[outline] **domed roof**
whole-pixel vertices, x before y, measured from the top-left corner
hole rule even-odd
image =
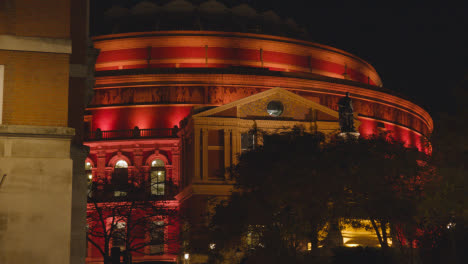
[[[268,22],[275,23],[281,23],[281,18],[274,12],[275,11],[270,10],[266,11],[261,14],[264,20]]]
[[[128,9],[120,6],[113,6],[105,12],[104,15],[107,18],[111,18],[109,19],[124,17],[128,15],[130,13]]]
[[[242,4],[232,8],[231,10],[233,14],[242,17],[246,17],[253,18],[257,16],[257,12],[253,8],[246,4]]]
[[[130,11],[132,15],[153,15],[157,13],[159,11],[160,7],[157,5],[151,2],[146,1],[142,1],[131,8]]]
[[[201,3],[198,9],[201,13],[212,14],[224,14],[228,12],[229,11],[227,7],[223,4],[215,0],[211,0]]]
[[[106,11],[104,15],[104,23],[102,27],[104,32],[98,34],[120,33],[150,31],[181,30],[198,30],[221,31],[253,33],[292,37],[306,38],[307,34],[291,19],[284,20],[273,11],[270,10],[260,13],[247,4],[241,4],[230,8],[220,2],[223,0],[211,0],[197,1],[198,5],[186,0],[168,0],[164,5],[160,6],[148,0],[142,0],[135,3],[127,8],[117,5],[113,6]]]
[[[188,13],[193,12],[195,8],[194,5],[189,2],[185,0],[172,0],[162,7],[165,12],[174,13]]]

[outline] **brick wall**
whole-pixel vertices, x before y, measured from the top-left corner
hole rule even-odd
[[[0,34],[40,37],[65,38],[69,38],[70,32],[70,1],[58,0],[2,0],[0,3]]]
[[[27,52],[7,51],[0,50],[0,65],[5,65],[4,88],[3,119],[3,124],[26,125],[57,126],[67,126],[68,110],[68,84],[69,54],[63,54]]]

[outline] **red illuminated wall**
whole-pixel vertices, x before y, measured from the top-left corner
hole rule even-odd
[[[161,106],[153,107],[150,106],[146,107],[138,107],[106,108],[91,110],[92,116],[92,124],[93,130],[99,128],[102,130],[109,130],[132,129],[137,125],[140,129],[163,128],[171,128],[175,125],[179,125],[179,122],[190,113],[192,106]]]
[[[381,85],[381,80],[374,68],[366,62],[355,56],[344,51],[320,44],[273,36],[238,33],[206,32],[196,32],[147,32],[143,37],[135,33],[131,33],[101,36],[95,38],[95,47],[101,50],[96,66],[96,71],[127,69],[150,68],[219,68],[235,66],[261,67],[276,71],[307,72],[337,78],[341,78],[345,72],[345,64],[347,77],[352,80],[373,85]]]
[[[366,118],[360,118],[359,120],[361,123],[359,130],[361,136],[366,137],[379,132],[387,131],[392,138],[400,142],[404,142],[407,147],[414,147],[421,151],[427,151],[427,149],[424,145],[423,138],[421,134],[417,132],[404,127],[386,122],[378,121],[374,119]]]

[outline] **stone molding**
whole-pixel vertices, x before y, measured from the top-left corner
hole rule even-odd
[[[53,138],[58,138],[71,139],[75,134],[75,129],[67,127],[38,126],[24,125],[0,125],[0,137],[20,137]]]
[[[234,189],[234,183],[227,181],[220,181],[218,182],[195,182],[181,191],[175,198],[181,203],[194,195],[208,195],[223,196],[227,196],[231,194]]]
[[[59,53],[64,54],[71,54],[72,50],[71,40],[69,39],[52,38],[38,37],[29,37],[9,35],[0,35],[0,50],[26,51],[35,52]]]
[[[199,74],[181,73],[176,75],[172,74],[160,73],[162,74],[152,74],[109,76],[98,77],[96,81],[96,86],[100,89],[105,89],[135,87],[137,82],[139,88],[161,86],[166,87],[179,86],[182,82],[186,86],[226,86],[239,88],[252,87],[249,89],[269,89],[279,87],[285,88],[290,91],[297,91],[314,94],[323,94],[342,97],[344,95],[343,91],[349,91],[354,99],[395,109],[400,111],[419,120],[428,130],[429,132],[433,130],[433,121],[429,113],[419,106],[405,98],[401,98],[391,93],[391,91],[361,84],[356,82],[352,82],[323,77],[317,78],[312,77],[288,76],[243,75],[239,74]],[[93,108],[88,108],[88,110],[100,108],[104,106],[96,106]],[[379,117],[393,123],[390,119]],[[401,123],[409,127],[411,124]],[[424,134],[423,130],[416,130]],[[118,107],[114,105],[105,107]],[[134,106],[124,106],[127,107],[136,107]]]

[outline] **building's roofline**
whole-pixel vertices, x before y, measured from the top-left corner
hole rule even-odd
[[[92,41],[96,42],[112,40],[134,38],[142,38],[158,36],[199,36],[203,37],[210,36],[214,36],[226,38],[238,37],[255,39],[260,40],[268,40],[280,42],[305,46],[339,54],[358,61],[363,64],[376,73],[380,81],[381,81],[376,70],[370,63],[359,57],[353,54],[337,48],[330,46],[314,42],[291,38],[286,37],[263,34],[244,33],[236,32],[205,31],[150,31],[148,32],[140,32],[124,33],[101,35],[92,37]]]

